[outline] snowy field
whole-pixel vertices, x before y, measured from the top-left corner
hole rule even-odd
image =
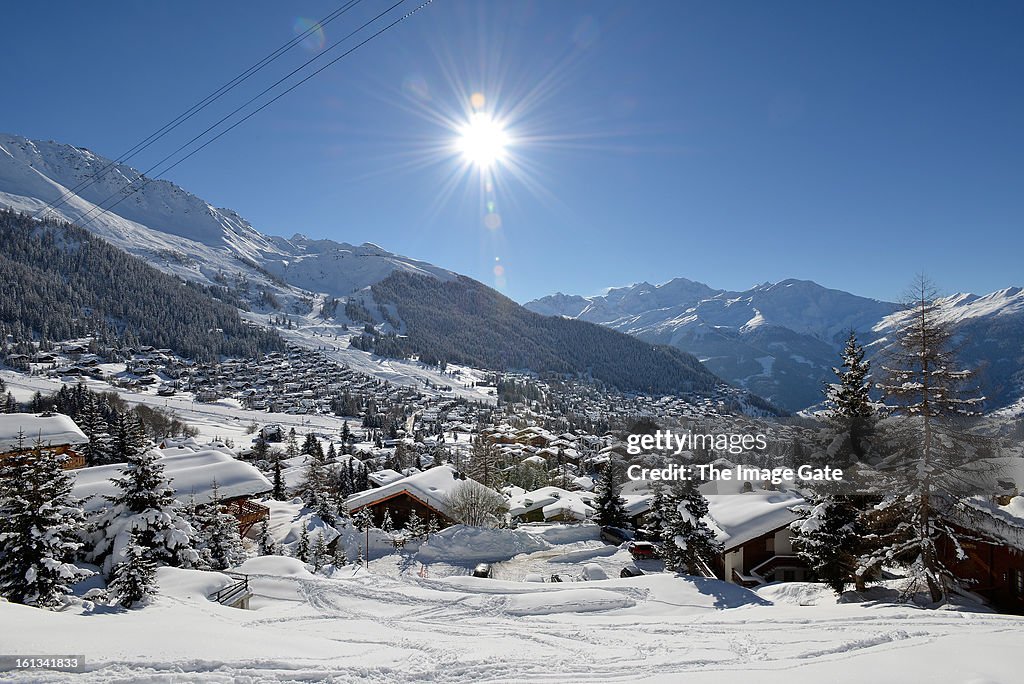
[[[717,581],[658,574],[629,579],[539,584],[461,576],[435,579],[376,573],[346,568],[329,577],[311,575],[294,559],[271,557],[251,560],[240,569],[250,574],[255,593],[251,610],[231,609],[203,598],[227,582],[221,574],[163,568],[159,575],[162,593],[148,608],[124,612],[78,607],[59,613],[0,603],[0,632],[5,654],[84,654],[87,664],[85,673],[5,673],[6,681],[161,682],[355,681],[370,682],[591,682],[602,681],[727,682],[745,674],[758,682],[1017,682],[1021,618],[953,610],[933,611],[878,605],[840,605],[814,585],[775,585],[761,589],[761,595]]]

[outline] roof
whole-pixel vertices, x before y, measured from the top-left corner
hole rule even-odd
[[[740,494],[712,494],[706,496],[709,504],[709,512],[706,520],[725,550],[734,548],[763,535],[783,528],[801,517],[793,508],[807,502],[800,496],[791,492],[769,491],[756,491]]]
[[[272,485],[255,467],[219,450],[209,449],[196,452],[165,455],[158,450],[165,474],[176,492],[175,497],[180,501],[185,501],[193,496],[197,504],[209,503],[212,498],[212,483],[216,481],[221,499],[230,499],[242,496],[250,496],[272,490]],[[86,510],[97,510],[105,505],[103,497],[116,495],[119,491],[111,480],[122,475],[124,464],[113,464],[69,471],[75,478],[72,495],[77,498],[94,497],[86,503]]]
[[[459,472],[447,465],[442,465],[387,483],[380,487],[355,494],[347,499],[346,503],[350,511],[355,511],[405,492],[446,516],[450,513],[446,503],[447,496],[460,483],[471,480],[462,478]]]
[[[510,497],[510,508],[509,512],[511,516],[520,516],[541,508],[544,518],[549,518],[562,512],[570,512],[575,517],[582,519],[594,512],[590,504],[594,496],[588,492],[576,492],[550,486]]]
[[[0,414],[0,454],[17,449],[19,432],[24,433],[24,444],[29,448],[38,438],[47,446],[76,445],[87,443],[88,439],[71,418],[62,414],[38,414],[14,413],[10,414]]]

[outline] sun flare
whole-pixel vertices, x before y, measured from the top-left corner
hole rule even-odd
[[[465,161],[482,170],[490,168],[505,159],[510,141],[509,136],[500,122],[490,115],[484,112],[473,112],[466,124],[459,128],[456,146]]]

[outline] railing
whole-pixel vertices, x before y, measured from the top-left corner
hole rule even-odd
[[[222,589],[207,596],[209,599],[223,605],[228,605],[232,603],[242,596],[250,593],[249,580],[249,575],[229,572],[222,573],[237,581]]]
[[[268,518],[270,513],[270,509],[263,505],[247,499],[240,499],[226,504],[225,508],[237,518],[239,522],[239,528],[240,534],[244,536],[256,523]]]

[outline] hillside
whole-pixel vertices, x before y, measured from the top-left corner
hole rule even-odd
[[[50,220],[42,222],[8,211],[0,211],[0,339],[11,333],[17,342],[32,339],[62,340],[90,334],[115,335],[129,342],[171,349],[187,357],[209,359],[221,356],[249,356],[284,346],[278,335],[243,324],[230,289],[191,284],[159,271],[77,227]]]
[[[464,276],[445,281],[425,276],[397,272],[371,287],[378,304],[393,306],[405,327],[406,337],[398,339],[401,351],[456,363],[500,370],[530,369],[535,371],[589,376],[621,389],[661,393],[672,393],[709,390],[720,381],[693,357],[670,347],[650,345],[634,338],[590,323],[536,314],[480,283]]]

